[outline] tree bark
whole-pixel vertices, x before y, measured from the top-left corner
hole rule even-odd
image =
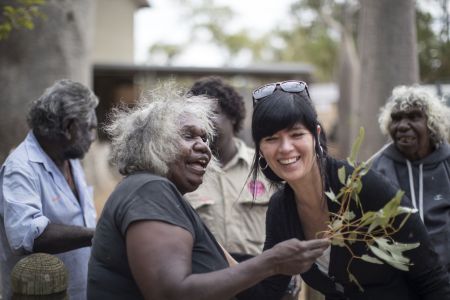
[[[13,31],[8,39],[0,41],[0,103],[1,107],[0,114],[0,163],[2,163],[12,148],[18,145],[27,133],[26,116],[29,104],[57,79],[68,78],[89,85],[91,81],[90,58],[94,20],[95,1],[89,0],[47,0],[45,4],[41,9],[46,16],[45,20],[35,19],[35,30],[18,29]],[[10,0],[4,0],[3,4],[15,2]]]
[[[339,93],[338,112],[340,117],[337,125],[338,133],[339,154],[340,158],[345,158],[349,156],[351,151],[351,145],[357,134],[358,130],[356,114],[358,105],[357,101],[360,76],[360,66],[357,51],[355,45],[355,41],[352,34],[351,14],[349,6],[345,12],[345,20],[340,30],[341,38],[339,52],[338,79]]]
[[[415,1],[411,0],[360,0],[361,6],[359,25],[359,46],[361,73],[359,92],[358,110],[355,116],[359,118],[357,123],[365,128],[366,137],[360,151],[360,158],[367,159],[382,146],[385,142],[378,125],[378,117],[380,108],[386,101],[395,86],[404,84],[408,85],[419,82],[419,72],[417,50],[415,18]]]

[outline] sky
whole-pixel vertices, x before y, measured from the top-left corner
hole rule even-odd
[[[154,44],[160,42],[167,42],[176,43],[180,41],[188,41],[188,31],[181,18],[182,10],[177,6],[178,1],[170,0],[152,0],[150,8],[140,9],[135,16],[135,63],[145,63],[149,47]],[[216,0],[217,3],[225,3],[235,10],[237,14],[232,24],[227,24],[237,29],[246,28],[257,34],[261,34],[270,30],[279,23],[285,21],[292,0],[263,1],[259,0]],[[223,64],[223,56],[217,48],[210,44],[204,43],[202,44],[192,44],[188,52],[176,61],[177,65],[202,66],[219,66]],[[241,60],[246,61],[245,56]]]

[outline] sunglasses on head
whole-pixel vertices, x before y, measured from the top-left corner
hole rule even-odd
[[[254,90],[252,94],[253,104],[256,105],[258,101],[274,93],[278,86],[282,90],[286,92],[293,93],[299,93],[305,91],[309,97],[308,87],[306,83],[302,81],[292,80],[288,80],[290,81],[286,81],[266,84]]]

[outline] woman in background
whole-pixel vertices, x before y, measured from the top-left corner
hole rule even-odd
[[[419,214],[427,229],[431,240],[440,258],[440,263],[445,266],[450,275],[450,146],[447,141],[450,137],[450,108],[446,106],[444,101],[429,93],[425,88],[418,86],[399,86],[394,88],[391,95],[382,110],[379,119],[380,128],[384,134],[388,135],[392,141],[374,160],[372,168],[385,176],[393,184],[403,190],[412,201],[413,206],[418,209]]]

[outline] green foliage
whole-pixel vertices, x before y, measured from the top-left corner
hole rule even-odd
[[[291,28],[279,31],[276,34],[283,40],[284,45],[276,51],[274,59],[278,60],[295,61],[306,61],[315,65],[315,77],[317,81],[332,81],[337,63],[339,42],[339,30],[331,25],[327,21],[325,17],[334,20],[335,24],[343,24],[352,20],[355,24],[354,15],[348,17],[343,13],[350,10],[346,7],[357,5],[351,0],[342,1],[320,0],[299,0],[293,2],[290,8],[290,16],[292,20]]]
[[[281,46],[277,47],[273,47],[273,60],[277,61],[294,62],[309,62],[315,66],[315,78],[319,81],[328,81],[332,79],[337,57],[337,43],[330,35],[326,28],[315,23],[310,25],[304,26],[298,23],[293,29],[279,30],[274,31],[274,36],[278,37],[282,42]]]
[[[325,193],[332,201],[339,204],[341,209],[336,213],[330,213],[330,221],[325,236],[330,238],[332,245],[344,247],[351,253],[352,257],[348,264],[347,269],[349,280],[357,285],[361,291],[363,290],[357,279],[350,271],[350,264],[355,259],[360,259],[367,262],[378,264],[387,263],[400,270],[407,271],[410,265],[409,259],[402,252],[418,247],[419,243],[408,244],[398,243],[393,239],[393,235],[401,229],[411,214],[417,211],[411,208],[401,206],[401,200],[404,194],[404,191],[398,191],[395,196],[378,211],[364,211],[359,198],[359,194],[363,186],[361,179],[368,172],[370,165],[365,162],[358,163],[356,160],[359,150],[364,138],[364,129],[360,128],[359,135],[354,143],[350,157],[348,159],[349,164],[354,167],[353,173],[346,175],[345,167],[341,167],[338,171],[338,177],[343,186],[337,196],[332,190]],[[374,256],[367,254],[360,256],[355,255],[352,251],[350,245],[356,242],[360,242],[364,243]],[[351,208],[353,207],[359,209],[359,218]],[[400,220],[400,224],[395,223]],[[352,202],[357,205],[351,205]]]
[[[229,6],[216,4],[211,0],[204,0],[196,5],[189,5],[190,9],[185,18],[193,21],[192,32],[192,39],[198,39],[199,33],[207,31],[210,36],[210,40],[223,50],[228,56],[226,62],[231,63],[233,58],[243,51],[249,51],[255,60],[261,59],[262,53],[267,46],[266,37],[253,37],[248,31],[244,29],[237,31],[231,29],[226,25],[231,23],[236,14]]]
[[[172,60],[177,56],[183,52],[183,48],[187,45],[182,44],[164,43],[157,43],[150,47],[149,52],[150,55],[157,55],[164,56],[167,64],[170,65]],[[162,58],[158,60],[162,61]]]
[[[10,5],[6,4],[0,5],[1,13],[2,15],[0,19],[0,41],[8,38],[13,29],[19,29],[21,28],[30,30],[34,29],[35,24],[34,19],[38,18],[45,19],[45,15],[40,11],[40,6],[45,5],[45,0],[15,0],[14,3],[16,5]]]
[[[433,17],[430,13],[416,9],[416,22],[417,30],[418,48],[420,73],[420,77],[423,82],[434,82],[442,80],[450,80],[450,43],[448,33],[442,33],[436,32],[433,28],[435,21]],[[448,15],[447,17],[446,16],[448,22]]]
[[[227,25],[231,23],[236,14],[228,5],[219,5],[213,0],[208,0],[192,1],[187,2],[178,0],[180,6],[185,10],[182,18],[185,25],[191,29],[189,41],[176,44],[160,42],[156,45],[151,47],[149,53],[152,55],[164,54],[169,65],[193,41],[207,42],[215,44],[226,56],[226,64],[232,64],[234,59],[243,51],[250,52],[255,60],[259,60],[267,48],[267,42],[265,37],[253,37],[247,30],[243,29],[238,31],[230,29]]]

